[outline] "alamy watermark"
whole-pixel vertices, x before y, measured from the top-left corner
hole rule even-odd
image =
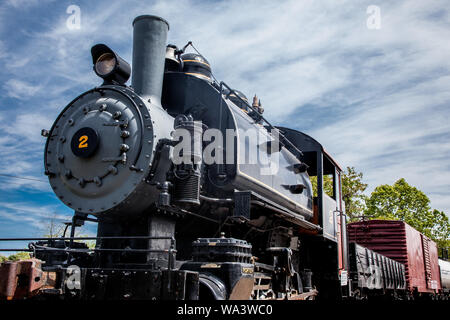
[[[174,146],[172,156],[172,160],[175,165],[184,164],[193,164],[192,162],[197,160],[201,157],[202,161],[207,165],[220,164],[234,164],[257,165],[261,175],[274,175],[278,173],[282,146],[279,141],[280,136],[278,130],[267,131],[263,128],[250,128],[246,130],[241,130],[227,129],[223,131],[213,128],[207,129],[202,133],[195,132],[182,128],[177,128],[172,134],[173,140],[177,142]],[[196,122],[198,126],[201,126],[201,122]]]
[[[71,5],[67,7],[66,12],[69,16],[66,21],[66,25],[69,30],[77,30],[81,29],[81,10],[79,6],[77,5]]]
[[[373,5],[369,5],[366,10],[366,13],[369,15],[366,22],[366,25],[369,30],[377,30],[381,29],[381,10],[379,6]]]
[[[66,278],[65,283],[66,287],[70,290],[80,290],[81,288],[81,268],[75,265],[70,265],[66,270]]]

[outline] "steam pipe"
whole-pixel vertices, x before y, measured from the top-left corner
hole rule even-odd
[[[167,36],[169,25],[167,21],[159,17],[150,15],[143,15],[135,18],[133,22],[133,46],[132,69],[132,86],[137,94],[138,94],[146,100],[150,99],[150,103],[161,106],[161,99],[164,71]]]
[[[207,202],[222,203],[233,203],[234,201],[233,199],[229,198],[213,198],[202,195],[200,195],[199,198]]]

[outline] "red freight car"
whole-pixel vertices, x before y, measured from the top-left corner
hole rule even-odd
[[[411,293],[438,293],[442,290],[440,278],[438,259],[438,252],[436,243],[431,240],[404,222],[400,221],[376,220],[357,222],[348,225],[348,233],[349,241],[353,241],[385,256],[404,264],[405,266],[407,287]]]

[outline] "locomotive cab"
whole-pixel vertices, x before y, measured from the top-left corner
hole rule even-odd
[[[305,238],[308,244],[303,247],[310,249],[305,254],[305,260],[313,262],[313,278],[319,285],[319,290],[333,297],[348,296],[350,291],[348,277],[347,226],[347,218],[345,212],[345,204],[342,199],[342,184],[341,180],[342,170],[340,166],[323,147],[319,142],[306,134],[292,129],[279,127],[285,136],[303,151],[303,155],[301,160],[309,167],[305,168],[315,185],[314,196],[314,215],[312,221],[322,227],[321,231],[305,231],[312,236]]]

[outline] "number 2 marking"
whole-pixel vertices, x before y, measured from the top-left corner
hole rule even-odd
[[[80,141],[78,148],[87,148],[88,146],[87,142],[88,140],[88,136],[84,135],[79,138],[79,143]]]

